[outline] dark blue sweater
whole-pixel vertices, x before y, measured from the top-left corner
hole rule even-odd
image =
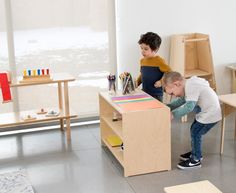
[[[154,85],[156,81],[160,81],[162,78],[164,73],[167,72],[171,71],[170,67],[165,63],[164,59],[163,59],[159,56],[154,56],[156,57],[148,58],[144,58],[140,60],[141,67],[140,71],[141,73],[137,80],[138,85],[142,83],[142,85],[143,91],[144,91],[154,97],[159,96],[163,96],[163,92],[162,87],[160,87],[156,88]]]

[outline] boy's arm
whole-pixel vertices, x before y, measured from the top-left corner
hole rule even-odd
[[[179,107],[173,110],[172,113],[175,118],[180,118],[185,115],[193,111],[197,103],[196,101],[186,101],[186,103]]]
[[[181,98],[178,98],[172,101],[171,103],[167,104],[167,105],[171,110],[172,111],[177,108],[181,106],[185,103],[186,103],[185,98],[183,97],[179,97]]]

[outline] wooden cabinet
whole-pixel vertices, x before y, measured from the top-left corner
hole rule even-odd
[[[67,141],[71,139],[70,120],[72,118],[76,117],[76,114],[72,115],[70,112],[69,103],[68,82],[76,80],[72,76],[66,73],[59,73],[57,74],[52,74],[51,76],[51,80],[49,81],[41,81],[39,80],[35,82],[30,82],[20,83],[22,78],[23,77],[19,78],[13,79],[12,84],[10,84],[10,87],[22,87],[31,86],[38,85],[53,84],[57,84],[58,90],[58,110],[59,114],[56,116],[51,116],[49,117],[42,114],[37,115],[38,109],[27,111],[16,112],[3,114],[0,115],[0,129],[3,130],[8,127],[10,127],[22,125],[27,125],[44,122],[59,120],[60,122],[61,130],[63,130],[64,126],[64,120],[66,124]],[[31,115],[36,113],[36,117],[31,119],[25,120],[22,118],[26,115]],[[13,99],[13,103],[16,99]],[[42,103],[43,105],[43,101],[41,101]],[[30,87],[29,88],[30,91]]]
[[[211,87],[216,91],[216,85],[214,71],[212,56],[210,44],[209,35],[205,34],[197,33],[190,33],[188,34],[173,35],[171,38],[170,62],[170,65],[173,71],[178,71],[187,78],[188,78],[194,75],[205,78],[209,81]]]
[[[101,140],[103,145],[106,146],[124,168],[124,176],[129,176],[154,172],[167,170],[171,170],[171,139],[170,130],[171,124],[170,115],[170,111],[168,107],[158,101],[160,103],[160,107],[151,109],[126,111],[113,102],[110,95],[106,92],[99,93],[100,117],[100,122]],[[107,138],[114,135],[117,136],[122,140],[124,149],[122,151],[121,147],[113,147],[108,143]],[[119,113],[122,118],[117,121],[112,121],[113,115],[114,112]]]

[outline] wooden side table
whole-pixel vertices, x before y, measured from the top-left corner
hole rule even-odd
[[[69,101],[69,95],[68,82],[74,81],[75,79],[74,77],[67,73],[57,73],[51,75],[52,80],[45,81],[29,82],[21,83],[22,77],[19,77],[13,78],[12,84],[11,82],[10,87],[26,87],[31,86],[38,85],[57,84],[58,92],[58,99],[59,103],[58,105],[59,115],[57,116],[48,117],[44,115],[37,115],[37,118],[33,119],[30,119],[26,121],[21,118],[26,114],[32,114],[38,112],[38,109],[34,110],[26,111],[15,112],[3,114],[0,114],[0,129],[3,130],[8,127],[23,125],[30,125],[35,123],[48,122],[56,120],[60,121],[61,130],[63,131],[64,129],[64,119],[66,123],[66,130],[67,140],[69,141],[71,140],[71,136],[70,119],[78,116],[75,114],[72,115],[70,112]]]

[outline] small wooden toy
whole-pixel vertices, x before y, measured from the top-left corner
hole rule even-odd
[[[29,121],[37,119],[35,118],[37,117],[29,114],[24,117],[23,118],[24,121]]]
[[[49,117],[54,117],[59,116],[59,112],[58,112],[54,110],[49,110],[51,111],[47,111],[49,112],[44,116]]]
[[[31,69],[25,70],[27,69],[23,70],[23,79],[19,82],[22,83],[30,83],[35,82],[48,81],[52,81],[51,77],[50,79],[50,74],[49,69],[39,69],[35,70],[37,69],[29,70]]]
[[[112,122],[113,120],[113,122],[116,121],[122,120],[121,114],[117,112],[113,112]]]
[[[37,112],[37,114],[46,114],[48,112],[44,110],[46,109],[41,108],[40,111]]]

